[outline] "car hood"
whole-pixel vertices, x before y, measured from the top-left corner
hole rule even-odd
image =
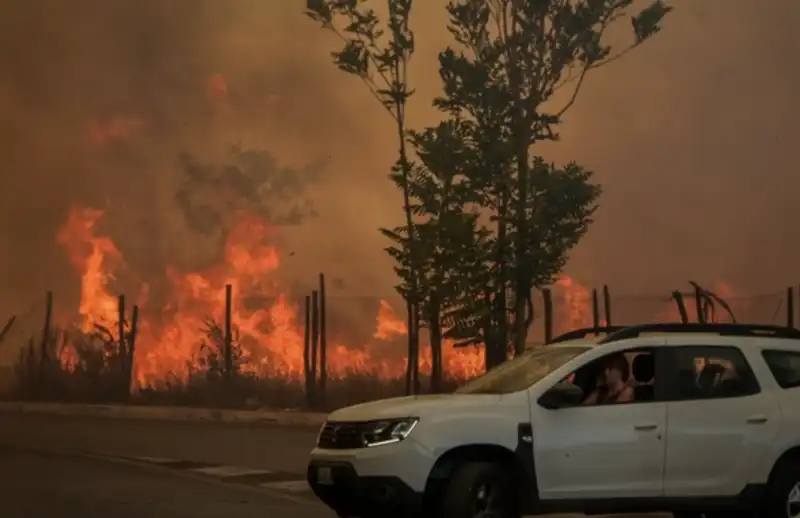
[[[481,407],[489,407],[497,404],[503,399],[504,395],[470,394],[441,394],[439,395],[430,395],[399,397],[369,402],[339,409],[331,414],[328,419],[332,421],[346,422],[378,420],[390,418],[413,417],[423,418],[434,413],[439,413],[445,409],[449,412],[456,412],[470,408]]]

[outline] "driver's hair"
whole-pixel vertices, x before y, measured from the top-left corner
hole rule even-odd
[[[628,382],[630,375],[630,365],[624,354],[619,353],[611,356],[603,363],[604,368],[614,369],[620,371],[622,375],[622,382]]]

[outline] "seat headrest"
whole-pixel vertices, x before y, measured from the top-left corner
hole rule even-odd
[[[632,367],[633,375],[635,380],[640,383],[648,383],[653,379],[655,372],[655,367],[654,356],[651,354],[644,354],[644,353],[636,356],[633,362]]]
[[[724,366],[717,364],[707,364],[703,369],[698,378],[697,382],[701,389],[710,389],[715,387],[719,378],[726,372],[726,368]]]

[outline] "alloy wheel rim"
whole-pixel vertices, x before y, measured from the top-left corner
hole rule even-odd
[[[787,518],[800,518],[800,482],[797,482],[789,492],[787,497],[786,508],[786,512]]]
[[[490,483],[484,483],[476,490],[474,505],[474,518],[504,518],[502,511],[503,506],[501,492],[499,487]]]

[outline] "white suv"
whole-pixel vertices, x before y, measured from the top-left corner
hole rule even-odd
[[[734,324],[651,324],[610,330],[606,336],[585,338],[598,330],[577,330],[548,345],[531,350],[466,384],[452,394],[406,397],[371,402],[334,411],[320,431],[308,468],[308,482],[316,495],[342,517],[441,516],[448,518],[506,518],[555,512],[613,513],[638,512],[671,512],[678,517],[800,518],[800,329]],[[584,402],[606,370],[609,358],[625,358],[633,401],[590,405]]]

